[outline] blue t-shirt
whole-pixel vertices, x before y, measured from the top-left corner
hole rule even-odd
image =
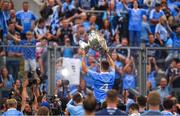
[[[21,21],[22,27],[23,25],[23,29],[22,33],[26,33],[26,32],[30,31],[32,25],[32,21],[35,21],[37,19],[35,15],[34,16],[33,12],[29,11],[25,12],[22,10],[20,12],[19,10],[16,14],[16,18]]]
[[[180,47],[180,35],[179,37],[175,34],[177,33],[172,33],[173,43],[173,47],[175,48]]]
[[[127,89],[134,88],[136,87],[136,83],[135,76],[132,74],[125,74],[123,80],[123,89]]]
[[[93,78],[94,82],[94,96],[95,96],[97,101],[102,103],[102,101],[103,103],[106,97],[106,92],[111,89],[112,89],[114,83],[115,77],[115,70],[113,70],[110,72],[106,72],[98,73],[91,70],[88,70],[87,74],[91,76]]]
[[[94,85],[94,81],[90,75],[86,74],[84,78],[84,79],[86,82],[86,86],[92,88],[93,89],[94,88],[93,83]],[[98,67],[94,66],[96,67],[91,68],[91,70],[97,72],[98,71]]]
[[[36,57],[36,48],[34,47],[28,47],[26,48],[22,48],[22,50],[24,58],[24,59],[28,60],[26,59],[35,59]],[[30,40],[32,41],[26,40],[21,40],[20,43],[21,45],[30,46],[35,46],[36,44],[36,40],[34,39]]]
[[[84,116],[84,109],[82,105],[80,105],[74,106],[73,104],[73,100],[72,99],[68,102],[67,107],[67,109],[71,116]]]
[[[160,12],[158,12],[154,9],[152,10],[151,10],[150,14],[149,19],[154,19],[159,20],[161,16],[164,16],[164,13],[161,9]],[[154,26],[156,25],[152,24],[150,24]]]
[[[170,112],[167,111],[163,111],[160,113],[164,116],[172,116],[174,115]]]
[[[13,108],[9,109],[5,112],[4,112],[2,116],[23,116],[23,113]]]
[[[6,35],[8,31],[7,23],[5,19],[4,13],[1,11],[0,12],[0,30],[3,30],[3,36],[7,36]]]
[[[148,75],[148,81],[150,81],[152,85],[152,89],[155,89],[156,87],[156,83],[155,76],[156,72],[154,71],[153,71],[149,74]]]
[[[118,69],[123,67],[123,64],[119,61],[115,61],[115,63],[114,61],[115,65]],[[120,75],[117,69],[115,73],[115,77],[116,79],[120,78]]]
[[[144,22],[143,20],[142,25],[141,36],[141,40],[147,40],[148,41],[149,40],[148,35],[149,37],[149,33],[151,33],[151,31],[150,26],[148,22]]]
[[[73,49],[71,48],[64,48],[63,53],[63,57],[70,58],[74,57],[73,56]]]
[[[146,15],[146,10],[142,9],[129,9],[129,30],[137,31],[141,31],[142,25],[142,17],[145,13]]]
[[[9,41],[8,42],[9,47],[7,49],[8,52],[13,53],[22,53],[22,48],[20,47],[15,46],[20,44],[16,44],[13,40],[11,40]]]
[[[161,116],[162,115],[160,111],[161,110],[147,110],[149,111],[145,111],[141,116],[153,116],[151,115]]]

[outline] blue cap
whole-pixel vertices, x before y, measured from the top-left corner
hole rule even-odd
[[[50,104],[47,102],[43,102],[39,105],[42,106],[46,106],[44,107],[50,108]]]

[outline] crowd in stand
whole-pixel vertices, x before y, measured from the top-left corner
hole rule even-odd
[[[14,4],[13,0],[0,0],[0,92],[0,111],[0,115],[59,115],[129,115],[133,116],[146,115],[179,115],[180,111],[180,92],[176,91],[180,86],[180,50],[150,50],[146,53],[148,57],[146,69],[147,75],[147,96],[137,95],[133,94],[129,89],[134,89],[138,91],[137,81],[139,77],[137,65],[138,65],[137,59],[139,58],[137,51],[125,49],[117,49],[121,47],[141,47],[142,44],[148,47],[157,47],[180,48],[180,0],[114,0],[43,0],[43,5],[39,12],[39,17],[29,9],[29,5],[28,1],[24,1],[22,5],[22,10],[18,11],[14,10]],[[80,85],[70,85],[67,80],[62,80],[62,75],[58,72],[58,68],[62,65],[62,61],[57,61],[55,79],[56,87],[54,91],[54,95],[49,96],[47,88],[48,83],[47,76],[48,69],[47,64],[48,61],[47,46],[57,47],[60,46],[65,48],[58,48],[58,56],[61,57],[81,59],[87,66],[88,70],[84,67],[81,72]],[[115,66],[115,77],[111,82],[111,91],[106,83],[97,91],[98,82],[96,73],[92,73],[91,71],[99,73],[103,70],[99,64],[101,55],[102,54],[89,48],[88,54],[83,61],[84,51],[79,46],[79,41],[88,42],[88,33],[92,30],[96,30],[102,33],[110,50],[110,56]],[[25,73],[22,78],[19,73],[23,61],[23,70]],[[105,62],[104,67],[110,67],[111,65]],[[164,75],[158,78],[158,75],[164,71]],[[102,91],[106,93],[101,96],[97,94],[102,94]],[[73,45],[77,49],[72,49]],[[27,46],[21,47],[17,45]],[[107,71],[112,70],[108,68]]]

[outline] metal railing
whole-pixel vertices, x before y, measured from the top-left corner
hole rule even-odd
[[[130,51],[130,54],[134,57],[136,61],[136,65],[138,78],[137,77],[138,87],[138,92],[143,95],[146,95],[147,93],[146,85],[147,73],[146,68],[148,56],[147,57],[147,52],[153,50],[158,50],[163,51],[161,50],[170,51],[178,51],[180,54],[180,48],[174,48],[156,47],[152,48],[148,47],[110,47],[110,49],[117,49],[121,50],[125,49]],[[48,91],[49,94],[53,94],[55,86],[55,68],[56,62],[59,56],[57,54],[57,53],[61,52],[59,50],[66,48],[69,48],[76,49],[80,47],[74,46],[67,47],[63,46],[56,46],[58,47],[50,46],[43,46],[49,50],[47,50],[48,54],[47,56],[48,62],[48,83],[49,81],[48,88],[49,88]],[[30,47],[34,48],[38,46],[29,46],[17,45],[12,47],[19,47],[26,48]],[[1,45],[0,48],[4,48],[5,51],[7,47],[11,47],[13,46],[5,45]],[[4,55],[6,56],[0,56],[1,60],[3,57],[5,63],[8,58],[8,56]],[[60,57],[64,57],[62,56],[60,56]],[[40,47],[39,45],[38,47]]]

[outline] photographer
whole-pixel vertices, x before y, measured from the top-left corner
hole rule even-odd
[[[67,80],[57,80],[56,84],[55,95],[56,95],[60,98],[65,98],[69,99],[70,98],[70,94],[69,91],[70,93],[69,86],[69,81]]]

